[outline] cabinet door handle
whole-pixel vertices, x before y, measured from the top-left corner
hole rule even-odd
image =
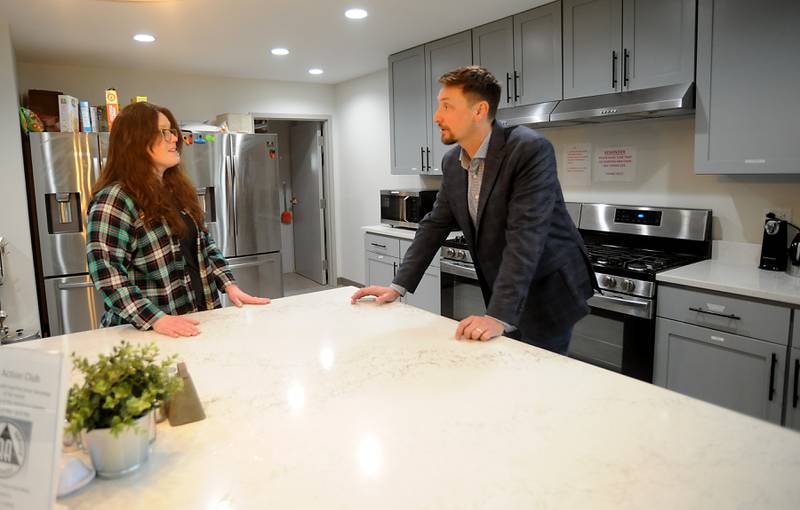
[[[623,58],[623,86],[628,88],[629,83],[628,70],[628,66],[629,58],[630,54],[627,48],[625,48]]]
[[[397,262],[393,262],[393,276],[396,276],[397,272]]]
[[[506,85],[507,99],[507,103],[510,104],[511,102],[510,83],[511,77],[510,73],[506,73]]]
[[[772,401],[776,390],[774,386],[775,378],[775,370],[777,363],[777,357],[775,353],[771,353],[771,367],[770,376],[769,391],[768,395],[769,397],[769,401]]]
[[[617,56],[617,52],[614,50],[612,50],[612,89],[616,89],[617,83],[616,69],[616,65],[618,57]]]
[[[519,101],[520,97],[518,93],[518,81],[519,75],[517,71],[514,71],[514,96],[515,102]]]
[[[424,147],[422,146],[420,147],[421,167],[421,171],[425,171],[424,151]]]
[[[431,171],[430,156],[430,148],[426,146],[427,169],[427,171]]]
[[[796,358],[795,361],[794,371],[793,390],[793,408],[797,408],[799,399],[798,392],[798,382],[800,374],[800,359]]]
[[[741,317],[737,316],[733,314],[725,314],[704,309],[695,307],[689,307],[689,310],[694,312],[706,314],[730,319],[735,320],[741,320]]]
[[[385,249],[387,248],[386,245],[382,245],[377,243],[371,242],[370,244],[373,246]]]

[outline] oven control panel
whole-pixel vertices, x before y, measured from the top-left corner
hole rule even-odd
[[[662,211],[654,210],[646,210],[630,209],[616,208],[614,222],[617,223],[621,223],[638,225],[657,226],[661,226]]]
[[[596,273],[596,276],[599,287],[603,290],[613,291],[651,299],[654,295],[655,289],[654,282],[622,277],[615,275]]]

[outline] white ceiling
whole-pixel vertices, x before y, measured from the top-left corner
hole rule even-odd
[[[160,69],[183,73],[322,83],[338,83],[384,68],[389,54],[546,3],[552,0],[340,0],[0,0],[0,20],[9,24],[18,60],[22,62],[52,63],[109,67]],[[355,22],[344,17],[344,11],[352,6],[368,9],[369,18]],[[132,35],[139,32],[153,33],[158,39],[154,44],[134,43]],[[286,57],[271,56],[268,49],[278,46],[287,47],[292,53]],[[322,67],[326,74],[311,77],[306,71],[311,67]]]

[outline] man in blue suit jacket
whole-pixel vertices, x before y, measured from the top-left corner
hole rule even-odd
[[[435,121],[440,128],[443,144],[458,144],[445,155],[442,162],[443,180],[432,211],[422,221],[390,288],[374,286],[358,290],[352,297],[352,303],[365,296],[376,296],[379,302],[391,302],[407,291],[413,292],[451,230],[462,229],[471,253],[487,307],[486,316],[469,316],[459,324],[455,336],[485,341],[503,334],[552,351],[566,354],[574,324],[589,311],[587,300],[593,293],[596,283],[582,240],[566,209],[556,170],[556,160],[551,143],[535,131],[523,126],[505,128],[494,121],[501,90],[494,76],[482,67],[470,66],[449,72],[442,76]]]

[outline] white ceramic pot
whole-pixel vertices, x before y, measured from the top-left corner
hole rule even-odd
[[[116,478],[137,470],[149,457],[151,441],[154,437],[155,425],[152,410],[135,421],[133,427],[125,428],[116,438],[108,428],[81,432],[81,442],[88,452],[98,476],[105,478]]]

